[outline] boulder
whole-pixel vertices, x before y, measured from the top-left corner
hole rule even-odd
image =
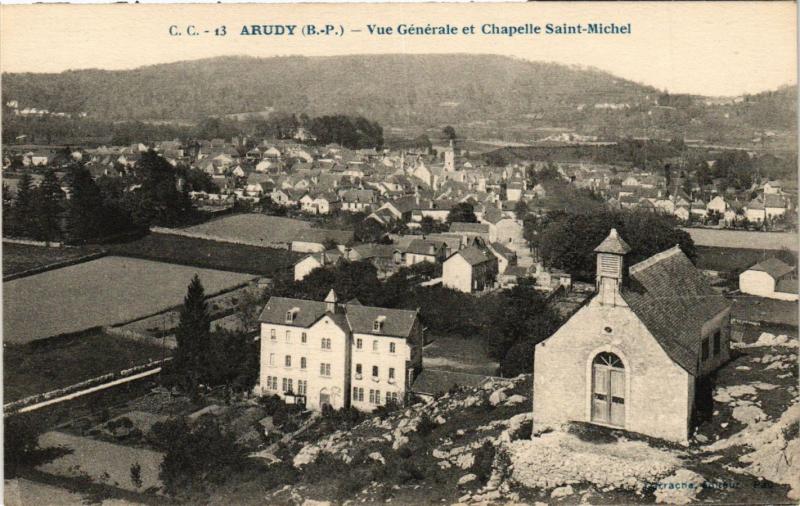
[[[680,469],[671,476],[661,481],[655,492],[656,503],[662,503],[682,505],[695,502],[696,495],[701,491],[704,478],[696,473],[686,469]]]
[[[474,461],[474,456],[471,452],[466,452],[459,455],[456,460],[455,465],[462,469],[468,469],[473,465]]]
[[[562,486],[554,489],[551,493],[551,498],[555,499],[560,498],[567,497],[574,494],[574,491],[571,485],[565,485],[567,486]]]
[[[523,403],[527,401],[527,397],[518,394],[514,394],[506,399],[505,404],[505,405],[512,406],[517,405]]]
[[[492,406],[496,406],[506,400],[508,396],[507,396],[503,388],[495,391],[489,396],[489,401]]]
[[[404,436],[400,436],[395,439],[392,445],[392,450],[396,450],[407,444],[409,440],[408,437]]]
[[[459,478],[458,482],[457,482],[459,486],[462,486],[467,484],[477,479],[476,475],[472,473],[469,473]]]
[[[373,452],[368,455],[369,460],[370,459],[379,462],[383,465],[386,463],[384,458],[380,452]]]

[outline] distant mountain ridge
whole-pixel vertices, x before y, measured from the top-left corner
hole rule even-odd
[[[603,136],[626,135],[698,135],[708,130],[707,125],[719,131],[721,138],[744,125],[736,135],[747,137],[757,128],[795,129],[796,100],[792,90],[771,92],[756,106],[730,106],[733,115],[707,119],[704,111],[650,112],[663,93],[655,88],[626,80],[596,69],[530,61],[499,55],[400,55],[394,54],[315,57],[221,57],[148,66],[131,70],[113,71],[91,69],[49,74],[20,73],[3,75],[3,104],[15,99],[21,107],[33,107],[68,113],[85,113],[91,118],[106,120],[198,120],[205,117],[272,110],[315,115],[338,113],[362,115],[385,126],[430,128],[447,123],[470,129],[520,131],[541,127],[580,127],[581,132]]]

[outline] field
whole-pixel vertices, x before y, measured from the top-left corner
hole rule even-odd
[[[725,272],[742,271],[767,258],[775,256],[776,251],[758,249],[717,247],[697,246],[697,267],[700,269]]]
[[[161,358],[164,352],[155,339],[152,345],[105,334],[99,331],[84,336],[49,342],[43,345],[21,344],[6,344],[3,351],[3,390],[4,402],[9,402],[33,395],[61,388],[108,373],[114,372]],[[167,356],[171,353],[166,349]]]
[[[101,247],[59,248],[52,248],[3,242],[2,249],[3,276],[18,273],[32,269],[76,259],[94,253],[102,251]]]
[[[455,337],[434,337],[433,341],[424,348],[423,355],[424,367],[434,369],[475,374],[492,375],[497,374],[499,364],[491,359],[487,354],[480,340]]]
[[[150,234],[142,238],[131,242],[108,245],[107,250],[116,255],[155,260],[186,265],[266,276],[272,276],[277,271],[291,267],[300,256],[286,250],[235,244],[173,235],[157,234]]]
[[[760,250],[778,250],[785,247],[793,251],[798,251],[798,239],[797,234],[790,233],[770,232],[742,231],[725,230],[694,228],[682,228],[691,236],[696,246],[706,246],[728,248],[738,248]]]
[[[183,266],[138,259],[109,256],[4,283],[3,330],[5,342],[24,343],[47,337],[84,330],[93,327],[118,323],[157,312],[181,303],[191,278],[198,273],[208,295],[246,282],[251,279],[249,275]]]
[[[305,228],[311,228],[312,224],[305,221],[288,218],[249,213],[232,215],[184,229],[186,232],[206,235],[210,238],[217,238],[226,241],[247,241],[251,243],[261,243],[265,246],[274,243],[284,243],[291,242],[296,236],[298,231]]]

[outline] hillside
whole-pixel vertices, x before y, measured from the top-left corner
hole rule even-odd
[[[270,110],[312,115],[337,113],[361,115],[400,132],[439,131],[444,124],[454,124],[462,136],[528,141],[566,130],[604,137],[629,136],[702,138],[713,142],[730,141],[749,142],[765,129],[789,138],[796,127],[796,86],[745,97],[738,102],[684,95],[670,96],[654,88],[628,81],[596,69],[522,60],[498,55],[455,55],[370,55],[323,57],[224,57],[149,66],[126,71],[82,70],[51,74],[3,74],[3,104],[15,99],[21,108],[33,107],[54,112],[85,113],[91,121],[196,121],[214,114],[242,120],[249,113],[263,115]]]
[[[340,112],[359,113],[387,124],[450,121],[484,120],[538,112],[594,100],[617,102],[638,102],[655,90],[597,71],[488,55],[373,55],[369,56],[252,58],[248,57],[227,57],[149,66],[127,71],[84,70],[50,74],[4,74],[3,101],[18,100],[21,107],[34,107],[63,112],[85,112],[94,117],[117,120],[198,119],[206,116],[261,111],[268,108],[313,114]]]

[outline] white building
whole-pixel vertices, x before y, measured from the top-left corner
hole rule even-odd
[[[367,412],[389,402],[404,403],[411,384],[422,367],[423,330],[416,311],[363,306],[356,302],[341,304],[332,289],[324,302],[278,297],[271,297],[260,316],[261,330],[260,376],[256,391],[262,395],[277,395],[289,402],[300,403],[313,410],[321,410],[325,404],[335,409],[352,406]]]
[[[790,266],[776,258],[771,258],[756,264],[739,275],[739,286],[742,293],[750,294],[768,298],[792,301],[798,300],[798,283],[794,267]]]

